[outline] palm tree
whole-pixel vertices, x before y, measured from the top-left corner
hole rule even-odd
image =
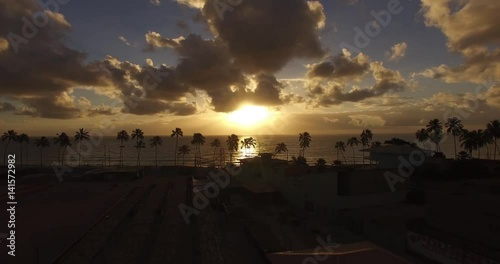
[[[304,132],[299,134],[299,144],[301,149],[301,153],[302,154],[298,155],[304,157],[305,151],[305,149],[309,147],[311,140],[312,142],[311,136],[308,132]]]
[[[132,139],[136,139],[136,145],[133,146],[137,149],[137,166],[140,166],[140,150],[145,147],[145,145],[143,141],[144,137],[144,134],[142,130],[137,128],[131,133]]]
[[[78,142],[78,164],[80,167],[80,160],[81,154],[80,156],[81,150],[81,142],[84,140],[88,140],[90,139],[89,132],[83,128],[80,128],[77,132],[76,130],[75,138],[75,142]]]
[[[233,151],[237,151],[238,150],[239,138],[237,135],[233,134],[229,135],[226,141],[226,144],[230,154],[230,162],[232,162],[233,158]]]
[[[181,155],[182,153],[183,161],[182,165],[184,166],[185,162],[185,155],[190,153],[190,151],[189,146],[185,145],[183,145],[179,148],[178,153],[178,155]]]
[[[150,139],[150,147],[155,147],[155,164],[156,168],[158,166],[157,147],[162,145],[163,140],[162,139],[160,136],[154,136],[154,137]]]
[[[177,157],[176,152],[178,145],[178,136],[183,137],[183,132],[181,128],[175,128],[175,130],[172,130],[171,138],[172,137],[176,136],[176,142],[174,152],[174,164],[176,167],[177,163]]]
[[[201,149],[201,145],[204,145],[205,141],[205,137],[200,133],[194,133],[193,135],[193,139],[191,142],[195,147],[195,168],[198,164],[198,161]]]
[[[415,133],[416,139],[420,142],[425,143],[430,138],[429,134],[426,130],[426,129],[423,128],[419,130]]]
[[[429,122],[426,126],[426,130],[429,134],[431,142],[433,142],[436,146],[436,151],[439,152],[441,151],[440,147],[440,143],[442,139],[443,135],[443,127],[441,121],[438,119],[434,119],[429,121]]]
[[[370,146],[370,141],[372,140],[373,136],[373,134],[371,130],[369,129],[365,129],[367,130],[362,130],[362,132],[360,135],[360,140],[363,147],[366,148]],[[363,154],[363,166],[364,164],[364,159],[365,161],[364,155],[364,151]],[[370,162],[371,164],[371,159]]]
[[[326,163],[327,163],[325,159],[321,158],[320,158],[316,161],[317,171],[318,172],[324,172],[324,171],[326,167]]]
[[[145,144],[143,140],[141,139],[142,140],[138,140],[134,146],[137,150],[137,167],[138,167],[142,166],[140,164],[140,153],[142,148],[145,148]]]
[[[23,166],[23,143],[25,142],[29,143],[29,138],[27,134],[23,133],[19,135],[18,135],[16,139],[17,142],[20,143],[20,147],[21,161],[21,166]]]
[[[445,122],[445,126],[447,129],[447,134],[451,134],[453,135],[454,143],[454,152],[455,156],[457,156],[456,137],[460,136],[461,133],[463,129],[463,125],[460,119],[459,119],[455,117],[451,117],[453,118],[448,118],[446,124]]]
[[[497,139],[500,138],[500,121],[498,120],[492,120],[494,121],[490,121],[487,125],[487,129],[493,137],[495,146],[494,147],[494,160],[496,160],[496,155],[498,150]]]
[[[248,137],[250,138],[245,138],[239,143],[243,144],[241,146],[242,149],[245,148],[245,152],[248,153],[248,149],[253,148],[251,147],[255,148],[256,146],[256,142],[254,138],[252,137]]]
[[[210,146],[214,148],[213,159],[214,164],[215,164],[215,160],[216,152],[221,147],[221,143],[219,139],[214,139],[210,144]]]
[[[344,161],[346,161],[346,159],[344,153],[346,149],[346,146],[344,142],[343,141],[339,141],[335,143],[335,148],[337,151],[337,160],[339,160],[339,152],[341,153],[344,158]]]
[[[46,148],[50,146],[49,139],[43,136],[41,138],[36,140],[35,143],[36,147],[39,147],[40,149],[40,164],[41,168],[43,165],[43,161],[42,163],[43,157],[43,148]]]
[[[278,143],[275,148],[275,153],[280,154],[284,152],[286,152],[287,156],[287,162],[288,160],[288,150],[286,145],[283,141],[282,143]]]
[[[4,150],[4,167],[6,164],[6,154],[8,146],[11,140],[12,141],[16,141],[17,139],[17,132],[16,132],[13,130],[8,130],[6,133],[5,131],[1,137],[2,141],[8,140]]]
[[[355,157],[354,146],[358,146],[361,142],[357,137],[350,137],[347,141],[347,145],[351,147],[352,148],[353,160],[353,164],[355,164]]]
[[[56,134],[57,136],[58,137],[54,138],[54,143],[59,145],[58,155],[59,157],[59,163],[62,165],[60,166],[64,166],[64,156],[66,152],[68,146],[71,146],[71,142],[68,135],[64,132],[60,133],[62,134]],[[60,157],[59,155],[61,147],[63,150],[62,154]]]
[[[480,131],[480,139],[483,146],[486,147],[487,154],[487,159],[491,158],[490,157],[489,145],[494,143],[494,138],[490,131],[488,129],[484,130],[481,129],[477,131]]]
[[[471,156],[465,151],[461,151],[457,154],[456,159],[461,160],[471,159]]]
[[[122,166],[123,166],[123,148],[125,147],[123,144],[124,141],[128,141],[129,137],[128,133],[124,130],[118,131],[116,139],[119,140],[120,140],[121,144],[120,145],[120,150],[119,165]]]
[[[463,129],[461,136],[460,134],[461,147],[467,151],[468,151],[470,157],[471,156],[472,158],[472,151],[474,150],[478,150],[478,145],[479,137],[480,137],[477,130],[469,131],[465,129]]]

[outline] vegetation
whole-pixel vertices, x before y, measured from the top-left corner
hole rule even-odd
[[[292,164],[296,166],[308,166],[306,158],[302,156],[298,156],[297,158],[294,156],[291,157],[292,161]]]
[[[80,128],[77,132],[76,130],[75,138],[75,142],[78,142],[78,166],[80,166],[81,152],[81,142],[84,140],[88,140],[90,139],[89,132],[83,128]]]
[[[195,168],[198,164],[198,161],[200,153],[201,153],[201,146],[204,145],[205,141],[205,137],[200,133],[194,133],[193,136],[193,140],[192,138],[191,144],[195,146]]]
[[[145,143],[143,142],[144,136],[144,134],[142,130],[137,128],[131,133],[132,139],[136,139],[136,145],[134,145],[137,151],[137,166],[140,167],[140,157],[141,149],[144,148],[145,148]]]
[[[35,146],[40,148],[40,166],[44,165],[43,164],[43,149],[49,147],[50,145],[49,139],[43,136],[41,138],[36,140],[35,142]]]
[[[453,135],[454,145],[454,153],[456,157],[457,155],[457,150],[456,141],[456,137],[460,137],[461,133],[462,135],[463,128],[462,121],[455,117],[451,117],[453,118],[448,118],[447,123],[446,121],[445,126],[447,129],[447,133]]]
[[[373,134],[371,130],[370,129],[366,129],[365,131],[364,129],[360,135],[360,139],[361,143],[364,148],[368,148],[373,137]],[[363,154],[363,166],[364,164],[364,152]]]
[[[347,141],[347,145],[351,147],[352,151],[353,164],[356,164],[355,159],[355,157],[354,146],[358,146],[361,142],[357,137],[350,137]]]
[[[154,136],[154,137],[150,139],[150,147],[155,147],[155,165],[157,168],[158,164],[158,146],[161,146],[163,141],[161,137],[159,136]]]
[[[128,141],[129,137],[128,133],[124,130],[122,130],[117,133],[117,140],[120,140],[121,144],[120,143],[119,165],[122,166],[123,166],[123,150],[124,146],[123,143],[124,141]]]
[[[337,152],[337,160],[339,160],[339,153],[342,154],[342,155],[344,159],[345,162],[346,160],[344,153],[346,149],[346,146],[344,142],[342,141],[338,141],[337,143],[336,141],[335,148]]]
[[[288,162],[288,150],[286,144],[283,142],[279,143],[278,143],[275,148],[275,152],[276,154],[280,154],[284,152],[286,152],[287,156],[286,155],[287,159],[286,159]]]
[[[254,149],[256,146],[256,140],[252,137],[248,137],[250,138],[245,138],[239,143],[241,143],[241,147],[243,150],[243,148],[245,149],[245,153],[247,153],[247,151],[253,147]]]
[[[220,140],[216,138],[216,139],[213,140],[210,144],[210,146],[214,148],[213,159],[214,164],[215,162],[216,151],[220,149],[221,145],[221,144]]]
[[[28,145],[30,141],[30,140],[27,134],[23,133],[19,135],[18,136],[16,139],[17,142],[20,143],[20,156],[21,166],[23,166],[23,144],[25,141]]]
[[[237,135],[233,134],[231,134],[227,139],[226,141],[227,147],[229,151],[230,155],[230,162],[234,161],[233,160],[233,152],[238,150],[239,138]]]
[[[178,146],[178,137],[183,137],[183,132],[181,128],[175,128],[175,130],[172,130],[171,138],[172,137],[176,137],[176,141],[174,151],[174,165],[177,166],[177,156],[175,152],[177,150]]]
[[[178,150],[178,155],[182,155],[183,162],[182,164],[184,167],[185,161],[185,155],[190,153],[190,151],[189,146],[185,145],[182,145]]]
[[[299,156],[305,157],[305,149],[310,147],[310,143],[312,140],[311,136],[308,132],[304,132],[299,134],[299,143],[301,151],[300,155]]]
[[[384,141],[384,144],[389,145],[395,145],[402,146],[406,145],[414,147],[416,147],[416,144],[399,138],[394,137],[389,140]]]
[[[16,132],[13,130],[8,130],[6,133],[5,131],[1,137],[2,142],[3,141],[7,140],[7,143],[4,150],[4,166],[6,165],[6,161],[7,159],[6,154],[8,146],[11,141],[15,141],[17,138],[17,132]]]

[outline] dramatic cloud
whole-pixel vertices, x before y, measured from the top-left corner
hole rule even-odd
[[[391,51],[386,53],[386,55],[390,61],[398,61],[406,55],[407,44],[404,42],[396,44],[392,47],[391,46]]]
[[[107,83],[99,70],[99,63],[85,64],[86,54],[67,47],[61,40],[71,27],[62,14],[41,9],[37,1],[0,1],[0,36],[5,36],[10,43],[10,47],[6,49],[3,37],[0,43],[0,94],[7,96],[26,104],[25,109],[30,109],[29,113],[42,117],[57,118],[70,118],[79,116],[79,110],[70,105],[65,101],[60,99],[66,97],[70,88],[79,85],[83,86],[106,85]],[[37,28],[32,23],[33,14],[46,17],[48,22],[42,27]],[[31,36],[27,37],[24,29],[27,25],[31,25]]]
[[[317,30],[324,26],[325,20],[323,8],[319,2],[309,4],[302,0],[261,0],[243,1],[235,7],[227,6],[221,10],[220,1],[214,0],[208,0],[202,9],[203,16],[208,23],[212,33],[226,43],[231,55],[234,59],[237,66],[247,73],[258,73],[262,72],[273,73],[281,69],[293,58],[318,58],[324,55]],[[192,5],[201,1],[179,1]]]
[[[498,109],[500,109],[500,85],[498,84],[493,86],[486,92],[485,98],[486,96],[486,102],[488,105]]]
[[[348,117],[352,120],[348,123],[356,127],[360,127],[364,128],[369,127],[380,127],[384,126],[386,122],[383,118],[379,116],[363,115],[351,115]]]
[[[157,47],[164,48],[175,48],[179,46],[180,41],[184,40],[184,37],[181,36],[181,37],[173,39],[166,38],[162,37],[159,33],[153,32],[148,32],[145,36],[147,44],[146,50],[152,51],[153,49]]]
[[[351,54],[345,49],[343,49],[343,53],[324,61],[306,66],[308,68],[307,77],[311,79],[317,78],[318,79],[336,79],[337,81],[344,80],[355,79],[361,77],[368,72],[370,64],[369,65],[370,59],[365,54],[359,53],[355,58],[351,58]]]
[[[422,12],[425,18],[426,25],[436,27],[442,30],[448,41],[447,45],[450,51],[461,53],[464,57],[465,61],[462,65],[455,67],[444,65],[426,70],[422,74],[423,76],[441,79],[449,83],[454,83],[464,81],[479,83],[489,80],[496,80],[500,78],[500,50],[498,46],[500,43],[500,29],[498,26],[500,23],[500,2],[487,0],[465,0],[461,1],[445,0],[422,0]]]
[[[352,90],[345,92],[344,90],[346,86],[345,82],[330,81],[325,84],[318,82],[311,82],[308,84],[309,96],[311,98],[308,102],[316,107],[327,107],[333,105],[338,105],[347,102],[359,102],[374,97],[379,97],[389,93],[400,92],[404,90],[408,87],[408,84],[399,71],[390,70],[384,67],[382,62],[371,62],[369,65],[369,69],[375,82],[376,83],[369,88],[363,89],[358,86],[352,86]]]

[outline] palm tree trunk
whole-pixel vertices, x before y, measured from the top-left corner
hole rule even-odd
[[[457,136],[453,135],[454,141],[454,148],[455,154],[454,152],[455,155],[455,159],[457,155],[456,142],[456,137]]]
[[[178,146],[178,135],[176,135],[176,142],[174,152],[174,166],[177,166],[177,157],[176,153]],[[184,167],[184,162],[183,165]]]
[[[81,140],[79,140],[78,145],[78,165],[80,168],[80,161],[81,153],[80,155],[81,151]]]
[[[494,143],[495,141],[494,154],[494,160],[496,160],[497,148],[498,148],[497,143],[497,139],[495,136]]]
[[[43,167],[43,161],[42,163],[43,157],[43,151],[42,153],[43,148],[40,148],[40,167]]]
[[[7,142],[7,143],[4,150],[4,167],[6,164],[6,154],[8,146],[10,142],[10,138]]]
[[[353,154],[353,162],[354,166],[356,164],[355,161],[355,157],[354,148],[355,147],[351,146]]]

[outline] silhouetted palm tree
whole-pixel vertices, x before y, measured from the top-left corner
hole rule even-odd
[[[284,152],[286,152],[287,154],[287,160],[288,162],[288,150],[286,145],[283,141],[282,143],[278,143],[276,147],[275,148],[275,153],[280,154]]]
[[[298,156],[297,158],[294,156],[292,156],[291,159],[293,161],[291,161],[293,165],[298,166],[308,166],[306,158],[302,156]]]
[[[42,168],[43,164],[43,148],[46,148],[50,146],[49,139],[43,136],[41,138],[36,140],[35,142],[35,146],[40,148],[40,165]]]
[[[184,166],[185,162],[185,155],[190,153],[190,151],[189,146],[185,145],[183,145],[179,148],[178,153],[178,155],[181,155],[182,154],[183,161],[182,165]]]
[[[120,150],[119,165],[122,166],[123,166],[123,148],[125,147],[123,144],[124,141],[128,141],[129,137],[128,133],[124,130],[118,131],[116,139],[119,140],[120,140]]]
[[[299,134],[299,144],[301,149],[301,153],[300,156],[305,157],[305,149],[310,147],[310,143],[312,140],[311,136],[308,132],[304,132]]]
[[[19,135],[18,136],[16,140],[19,144],[20,142],[20,152],[21,162],[21,166],[23,166],[23,144],[24,142],[29,143],[29,138],[27,134],[23,133]]]
[[[7,143],[4,150],[4,167],[6,164],[6,154],[8,146],[11,141],[16,141],[17,139],[17,132],[16,132],[13,130],[9,130],[6,132],[4,132],[1,138],[3,142],[4,141],[7,140]]]
[[[486,147],[487,154],[486,155],[488,160],[490,157],[489,145],[494,143],[494,138],[490,131],[486,129],[487,130],[483,130],[481,129],[477,131],[480,133],[480,137],[482,145],[485,147]]]
[[[138,140],[134,146],[137,150],[137,166],[139,167],[141,166],[140,161],[140,157],[141,149],[144,148],[145,148],[145,144],[142,139],[140,140]]]
[[[326,166],[326,160],[322,158],[319,158],[316,162],[317,172],[323,172],[325,170]]]
[[[256,146],[256,142],[254,138],[252,137],[248,137],[250,138],[245,138],[240,142],[241,144],[241,146],[242,150],[243,148],[245,149],[245,153],[248,153],[248,149],[253,148],[251,147],[255,148]]]
[[[81,142],[84,140],[88,140],[90,139],[89,132],[83,128],[80,128],[77,132],[76,130],[75,138],[75,142],[78,142],[78,164],[80,167],[80,162],[81,154],[80,156],[81,150]]]
[[[136,139],[136,145],[133,146],[137,149],[137,165],[139,168],[140,164],[140,150],[143,148],[145,148],[145,143],[143,142],[144,136],[144,132],[140,129],[137,128],[131,133],[132,139]]]
[[[175,130],[172,130],[171,138],[172,137],[176,136],[176,142],[174,152],[174,164],[176,167],[177,163],[177,157],[176,153],[178,145],[178,136],[183,137],[183,132],[181,128],[175,128]]]
[[[493,137],[495,146],[494,147],[494,160],[496,160],[496,155],[498,150],[500,153],[500,151],[497,144],[497,139],[500,138],[500,121],[498,120],[492,120],[494,121],[490,121],[487,125],[487,129]]]
[[[229,135],[226,141],[226,144],[230,154],[230,162],[232,162],[233,158],[233,152],[238,150],[239,138],[237,135],[233,134]]]
[[[213,159],[214,165],[215,163],[215,161],[216,151],[220,149],[221,145],[221,143],[219,139],[214,139],[210,144],[210,146],[214,148]]]
[[[357,137],[350,137],[347,141],[347,145],[351,147],[352,149],[353,160],[353,164],[355,164],[355,157],[354,146],[358,146],[361,142]]]
[[[440,147],[440,143],[442,139],[443,135],[443,127],[441,121],[438,119],[434,119],[429,121],[429,122],[426,126],[426,130],[429,134],[431,142],[433,142],[436,146],[436,151],[439,152],[441,151]]]
[[[198,163],[199,156],[201,151],[201,146],[204,145],[205,141],[205,137],[200,133],[194,133],[193,135],[193,139],[191,142],[191,144],[195,146],[195,167],[197,167]]]
[[[446,124],[445,122],[445,126],[447,129],[447,133],[453,135],[454,143],[454,152],[455,156],[457,156],[456,137],[459,137],[462,132],[463,128],[463,126],[461,120],[455,117],[451,117],[453,118],[448,118]]]
[[[155,165],[157,168],[158,164],[158,159],[157,154],[158,154],[157,150],[158,146],[161,146],[163,141],[161,137],[159,136],[154,136],[154,137],[150,139],[150,147],[155,147]]]
[[[463,129],[461,136],[460,134],[461,147],[467,151],[472,158],[472,151],[474,150],[478,150],[478,146],[479,146],[478,142],[480,141],[480,136],[477,130],[467,131],[469,130]]]
[[[426,129],[423,128],[419,130],[415,133],[416,139],[420,142],[425,143],[430,138],[429,134],[426,130]]]
[[[346,159],[344,153],[346,149],[346,146],[344,142],[343,141],[339,141],[335,143],[335,148],[337,151],[337,160],[339,160],[339,152],[341,153],[344,158],[344,161],[346,161]]]
[[[370,147],[370,141],[372,140],[373,136],[373,134],[371,130],[369,129],[365,129],[367,130],[362,130],[362,132],[360,135],[360,140],[363,147],[366,148]],[[363,151],[363,166],[364,164],[364,159],[365,161],[364,153]],[[370,162],[371,164],[371,159]]]
[[[60,133],[62,134],[56,134],[57,136],[58,137],[54,138],[54,143],[59,145],[59,150],[62,148],[63,150],[62,155],[58,158],[60,159],[59,162],[61,166],[64,166],[64,158],[67,148],[67,147],[71,146],[71,142],[69,136],[64,132]],[[58,156],[60,152],[60,151],[58,151]]]

